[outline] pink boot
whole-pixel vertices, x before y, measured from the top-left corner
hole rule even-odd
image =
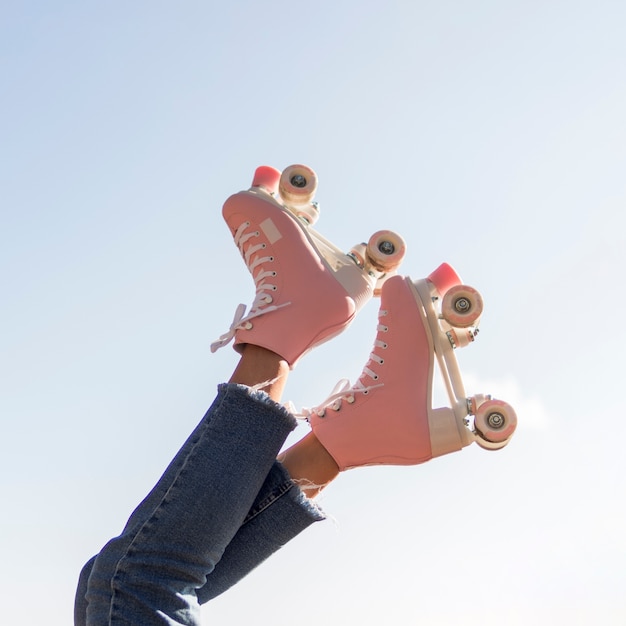
[[[376,464],[409,465],[422,463],[434,457],[458,450],[474,441],[486,449],[499,449],[508,443],[516,427],[517,419],[510,405],[484,396],[466,397],[453,350],[474,340],[477,332],[476,327],[482,308],[482,299],[474,289],[461,285],[460,279],[450,266],[443,264],[425,280],[414,281],[399,276],[391,277],[382,287],[378,332],[370,358],[356,384],[352,387],[345,380],[321,406],[306,412],[314,434],[335,460],[341,470],[359,466]],[[451,402],[451,407],[432,408],[432,392],[436,358]]]
[[[253,344],[275,352],[287,361],[292,369],[303,354],[343,331],[389,273],[398,266],[405,252],[404,242],[399,236],[387,231],[381,231],[372,236],[368,245],[361,244],[347,255],[316,232],[310,225],[317,219],[318,207],[311,201],[316,187],[316,174],[306,166],[296,165],[286,169],[283,173],[266,166],[257,169],[251,189],[233,195],[224,203],[223,216],[255,282],[256,296],[247,315],[243,304],[238,307],[230,330],[211,346],[213,352],[233,339],[238,350],[245,344]]]

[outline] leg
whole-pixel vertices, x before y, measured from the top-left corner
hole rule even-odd
[[[157,485],[131,516],[122,534],[108,543],[92,564],[90,574],[88,564],[81,576],[81,583],[88,579],[87,593],[79,589],[77,604],[77,624],[81,623],[86,598],[88,624],[134,621],[144,624],[163,623],[161,619],[177,619],[180,624],[197,624],[199,599],[216,595],[205,583],[245,519],[258,520],[257,524],[247,523],[244,535],[254,538],[262,522],[271,518],[258,515],[277,497],[266,498],[262,487],[272,468],[280,474],[274,459],[296,420],[272,401],[280,398],[291,363],[274,351],[258,346],[250,339],[237,345],[242,357],[227,386],[221,386],[216,402],[174,459]],[[257,542],[257,550],[237,550],[238,545],[249,544],[248,539],[240,539],[229,553],[233,556],[219,569],[223,576],[215,581],[215,590],[230,586],[280,546],[282,541]],[[271,507],[279,519],[289,516],[282,509],[292,509],[293,525],[284,524],[283,543],[322,516],[283,475],[280,493],[289,493],[289,498],[280,498],[280,506]],[[329,307],[328,317],[321,311],[314,322],[323,330],[329,326],[329,316],[335,319],[337,309]],[[295,316],[306,297],[315,297],[299,287],[299,295],[289,301]],[[276,320],[273,334],[269,321],[262,325],[268,336],[280,336],[285,320]],[[303,343],[292,356],[294,363],[311,345]],[[256,497],[264,505],[255,512],[253,505]],[[306,332],[319,333],[309,324]],[[316,473],[302,478],[317,479]],[[251,391],[252,385],[264,391]],[[197,592],[206,587],[207,595]],[[349,306],[344,315],[351,317]]]
[[[214,350],[234,338],[236,348],[244,355],[229,384],[220,387],[217,399],[149,495],[132,514],[122,534],[108,544],[81,576],[81,582],[88,579],[87,602],[87,623],[197,624],[199,592],[236,534],[230,555],[234,564],[247,541],[238,540],[248,533],[254,541],[256,527],[272,517],[261,512],[282,510],[284,504],[295,503],[295,522],[282,538],[284,542],[320,515],[297,488],[274,458],[294,424],[292,416],[271,401],[279,398],[285,383],[285,368],[292,368],[304,353],[339,333],[348,326],[358,309],[371,297],[383,270],[356,264],[283,207],[257,171],[252,190],[232,197],[224,206],[224,217],[256,284],[256,296],[248,316],[243,316],[245,308],[238,310],[230,330],[213,345]],[[306,461],[292,449],[283,459],[299,481],[329,481],[328,466],[320,472],[317,457],[328,465],[329,455],[310,437],[301,445]],[[281,544],[256,538],[259,549],[242,567],[221,567],[231,582]],[[380,253],[399,261],[403,253],[403,242],[393,239],[400,247],[379,246]],[[82,615],[83,604],[81,592],[76,609]],[[267,394],[240,385],[256,386]],[[268,493],[279,497],[265,498]]]
[[[244,521],[231,541],[211,574],[207,576],[207,583],[197,590],[197,597],[200,604],[206,603],[230,588],[313,523],[325,519],[323,512],[310,500],[306,497],[301,489],[292,479],[281,463],[275,462]],[[75,626],[85,626],[87,617],[87,602],[85,596],[89,579],[96,557],[93,557],[84,567],[80,575],[75,603],[74,620]],[[310,477],[302,477],[306,481],[310,481]]]
[[[289,473],[294,483],[298,485],[304,494],[311,499],[316,496],[339,475],[339,466],[330,454],[319,441],[313,432],[309,432],[306,436],[280,455],[278,459]]]
[[[205,586],[198,590],[198,598],[201,604],[209,601],[235,584],[314,522],[326,519],[323,513],[313,501],[308,499],[294,482],[281,464],[276,462],[269,474],[256,500],[239,530],[227,547],[222,558],[208,578]]]
[[[229,382],[259,389],[265,391],[270,398],[276,402],[280,401],[289,373],[289,366],[286,361],[273,352],[255,345],[249,344],[241,348],[242,356]]]
[[[229,384],[221,385],[215,402],[177,455],[153,490],[132,515],[123,533],[105,546],[94,562],[86,595],[88,624],[126,623],[131,624],[198,624],[198,605],[196,590],[201,588],[246,517],[275,461],[276,456],[287,435],[295,425],[295,418],[264,393],[237,384],[242,378],[251,383],[260,383],[279,378],[267,386],[270,393],[279,398],[286,373],[284,362],[274,354],[253,348],[243,350],[242,360]],[[259,374],[256,380],[248,373],[256,369]]]

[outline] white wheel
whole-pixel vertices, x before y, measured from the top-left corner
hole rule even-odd
[[[477,330],[472,328],[462,329],[464,328],[451,328],[447,333],[449,339],[453,348],[460,348],[465,347],[474,341],[475,341]]]
[[[486,444],[506,445],[515,431],[517,424],[517,417],[513,408],[508,404],[502,401],[493,399],[482,403],[477,409],[474,421],[474,428],[477,434],[484,440]],[[485,445],[484,447],[492,448],[492,445]]]
[[[483,309],[483,301],[478,291],[473,288],[466,285],[456,285],[448,290],[445,294],[442,301],[442,316],[445,321],[453,327],[460,328],[464,328],[475,325],[482,313]]]
[[[304,165],[297,164],[287,167],[281,174],[279,185],[279,194],[287,205],[295,207],[300,207],[311,203],[317,188],[317,176],[312,169]]]
[[[475,440],[476,444],[481,448],[485,450],[491,451],[495,451],[499,450],[503,448],[508,444],[509,440],[499,443],[493,443],[481,438],[479,435]]]
[[[363,269],[365,265],[366,253],[366,243],[361,243],[352,247],[352,248],[348,255],[353,259],[357,266]]]
[[[396,233],[388,230],[375,232],[369,239],[366,249],[366,256],[367,260],[375,269],[385,273],[393,271],[399,266],[406,253],[406,245],[402,237]]]
[[[307,204],[289,207],[292,212],[293,212],[300,218],[312,226],[316,223],[319,217],[319,206],[317,202],[311,202]]]

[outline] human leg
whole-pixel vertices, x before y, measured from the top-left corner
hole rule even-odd
[[[270,402],[280,397],[288,371],[304,352],[345,328],[357,309],[352,297],[304,237],[295,246],[294,219],[273,207],[271,229],[266,216],[260,230],[271,232],[267,240],[251,247],[240,241],[242,253],[253,271],[257,290],[253,328],[234,328],[237,346],[243,356],[230,381],[232,386],[220,387],[221,396],[238,396],[235,402],[225,408],[225,399],[219,397],[153,490],[131,516],[122,534],[107,544],[93,563],[88,577],[83,573],[81,580],[87,579],[87,623],[138,622],[196,624],[198,617],[198,589],[202,588],[229,543],[243,522],[273,465],[294,418]],[[238,480],[235,485],[230,480],[222,490],[204,490],[200,499],[194,491],[213,476],[227,476],[229,466]],[[305,277],[284,271],[293,255],[307,269]],[[263,421],[271,421],[268,411],[282,428],[269,429],[263,438],[258,430]],[[309,303],[316,303],[315,315],[303,324],[298,314],[313,308]],[[212,510],[224,508],[224,504],[233,503],[231,515],[212,516]],[[246,480],[239,468],[244,463],[256,480]],[[276,313],[282,307],[289,307],[290,319],[283,318]],[[262,272],[263,263],[274,263],[278,271]],[[251,385],[267,391],[251,398]],[[272,297],[264,292],[267,288],[273,294],[275,305],[267,307]],[[278,285],[268,284],[264,279],[272,275]],[[233,439],[246,445],[223,445]],[[254,256],[261,249],[266,250],[267,257]],[[229,567],[229,577],[236,580],[237,576]],[[250,407],[252,399],[263,407]],[[76,604],[82,610],[82,597]],[[251,239],[260,237],[255,230]]]
[[[268,402],[279,397],[284,385],[284,364],[291,368],[306,351],[340,333],[372,294],[379,278],[391,267],[386,262],[368,269],[341,253],[298,220],[259,187],[253,194],[234,198],[224,206],[224,216],[254,279],[257,293],[249,315],[238,312],[230,330],[215,346],[223,345],[234,336],[236,347],[244,356],[229,386],[222,386],[215,403],[168,468],[158,484],[134,512],[121,535],[108,543],[92,564],[90,575],[86,567],[80,580],[88,579],[87,623],[120,623],[131,622],[196,624],[198,592],[245,518],[246,507],[253,507],[254,496],[260,497],[262,485],[248,481],[248,489],[201,489],[203,498],[195,498],[194,488],[218,472],[225,457],[235,467],[246,445],[215,446],[221,437],[243,443],[225,427],[229,419],[239,427],[254,430],[241,413],[265,412],[249,406],[253,400],[278,420],[273,438],[268,435],[265,448],[271,449],[286,435],[288,417]],[[263,347],[282,363],[275,373],[250,363],[250,357]],[[279,465],[252,455],[247,460],[257,479],[267,478]],[[232,515],[211,516],[210,505],[230,498],[238,499]],[[381,240],[380,254],[399,260],[401,249]],[[235,382],[247,385],[261,383],[258,389],[266,389],[270,397],[236,386]],[[291,500],[301,502],[303,495],[298,491]],[[295,493],[292,481],[285,493]],[[246,523],[246,533],[255,527]],[[290,498],[280,498],[281,503],[289,502]]]
[[[199,604],[204,604],[229,589],[281,548],[315,522],[325,519],[324,513],[313,501],[306,497],[301,489],[292,479],[281,463],[277,461],[272,467],[240,528],[227,547],[203,586],[197,589],[197,597]],[[85,626],[87,622],[87,604],[86,595],[88,582],[96,557],[94,556],[82,569],[79,580],[74,609],[74,626]]]
[[[198,592],[199,603],[204,604],[231,587],[316,521],[325,519],[324,513],[312,500],[308,498],[294,481],[281,463],[277,461],[274,465],[243,523],[227,547],[222,557],[211,574],[207,578],[207,582]]]
[[[93,565],[86,594],[87,605],[87,624],[131,623],[152,624],[198,624],[198,605],[196,590],[201,587],[247,515],[264,482],[287,435],[295,425],[295,419],[265,393],[235,383],[240,376],[235,375],[230,384],[221,385],[216,400],[148,496],[132,514],[122,534],[108,543],[99,554]],[[259,369],[263,376],[280,379],[284,362],[271,355]],[[278,365],[273,369],[264,365],[273,360]],[[270,391],[275,394],[278,381]],[[241,360],[247,360],[246,349]],[[260,357],[251,350],[255,360]]]

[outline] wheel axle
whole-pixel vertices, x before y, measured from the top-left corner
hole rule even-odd
[[[497,429],[502,428],[505,422],[505,418],[502,414],[495,412],[488,416],[487,421],[492,428]]]
[[[295,187],[300,188],[304,188],[307,184],[307,180],[304,176],[300,174],[295,174],[297,175],[292,176],[290,180],[291,184]]]
[[[396,249],[393,243],[389,241],[383,241],[379,244],[378,248],[380,252],[386,255],[393,255]]]
[[[460,313],[465,313],[469,311],[471,307],[470,301],[466,298],[458,298],[455,303],[455,310]]]

